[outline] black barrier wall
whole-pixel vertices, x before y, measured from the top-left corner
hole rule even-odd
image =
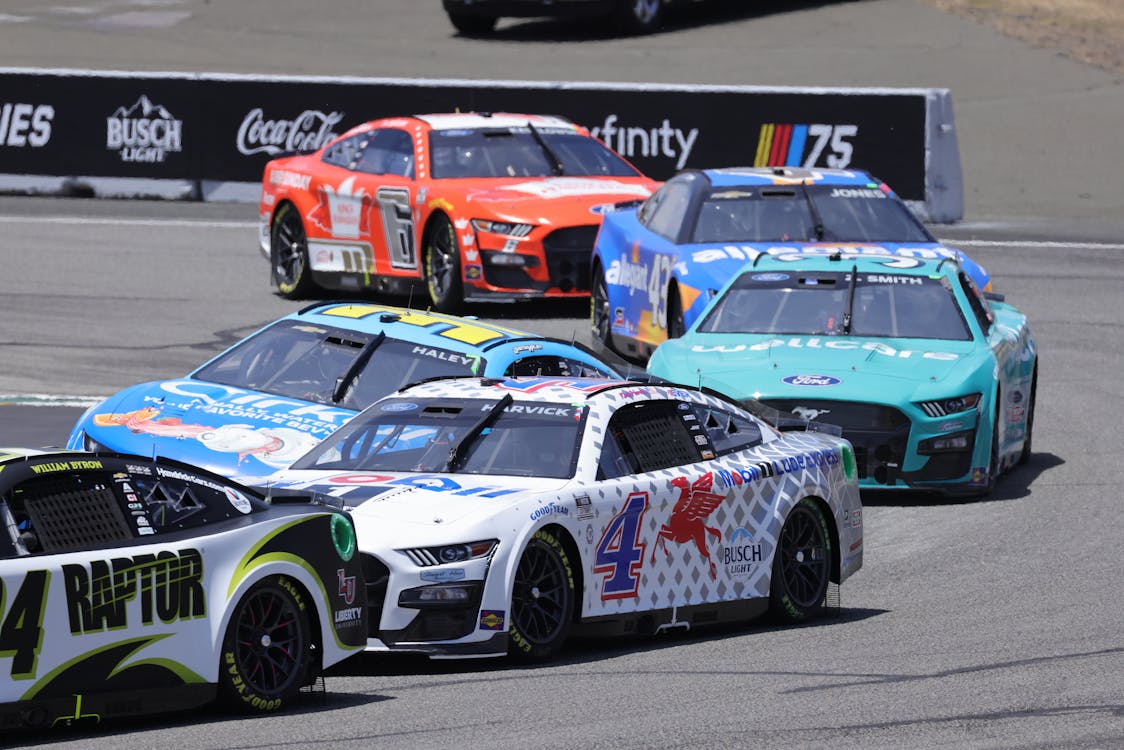
[[[684,167],[767,166],[855,167],[870,170],[934,220],[956,220],[962,212],[959,158],[946,90],[806,89],[426,80],[301,78],[0,69],[0,173],[15,175],[75,176],[244,183],[258,182],[265,162],[282,152],[314,149],[353,126],[377,117],[456,111],[497,111],[557,114],[582,124],[652,177],[665,179]],[[933,122],[935,112],[947,112],[947,122]]]

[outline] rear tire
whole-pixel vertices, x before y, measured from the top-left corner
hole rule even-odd
[[[658,29],[662,24],[664,15],[664,0],[619,0],[614,15],[617,28],[623,33],[633,35],[641,35],[651,33]]]
[[[532,536],[519,561],[512,592],[510,631],[510,654],[520,661],[537,662],[552,658],[563,646],[569,631],[575,608],[575,587],[573,570],[567,553],[557,535],[546,529],[541,529]]]
[[[774,619],[786,623],[803,622],[820,613],[825,602],[832,565],[832,540],[827,521],[819,505],[811,498],[803,498],[792,508],[782,527],[774,557],[770,587],[770,611]]]
[[[466,36],[479,36],[491,33],[494,29],[498,19],[494,17],[490,17],[452,11],[448,11],[447,14],[452,25],[462,34]]]
[[[463,284],[461,276],[460,253],[454,226],[447,216],[441,214],[434,217],[426,233],[425,252],[425,271],[427,287],[434,309],[444,313],[453,313],[460,309],[463,304]]]
[[[308,297],[316,288],[311,276],[307,238],[301,217],[293,204],[287,203],[279,208],[274,218],[271,230],[270,252],[272,277],[279,295],[287,299],[302,299]]]
[[[1033,424],[1036,398],[1036,394],[1038,371],[1036,364],[1033,373],[1026,418],[1024,444],[1018,462],[1022,466],[1029,461],[1032,451]]]
[[[264,713],[287,707],[314,673],[317,668],[310,621],[303,592],[291,578],[281,575],[265,578],[253,585],[235,606],[224,638],[219,667],[219,688],[222,701],[232,708],[249,713]]]

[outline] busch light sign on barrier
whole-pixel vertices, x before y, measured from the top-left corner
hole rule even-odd
[[[170,180],[251,185],[260,181],[265,162],[282,154],[312,151],[364,121],[383,117],[459,111],[548,113],[566,117],[581,125],[655,179],[666,179],[681,169],[730,166],[860,168],[872,172],[931,220],[956,220],[963,213],[962,180],[949,94],[945,89],[814,89],[644,84],[384,79],[281,78],[209,74],[139,74],[0,69],[0,173],[5,175]]]

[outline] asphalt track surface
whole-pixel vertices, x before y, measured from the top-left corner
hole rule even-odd
[[[765,623],[646,639],[574,644],[554,664],[522,669],[501,661],[428,661],[361,657],[327,677],[327,693],[286,714],[246,719],[212,712],[108,725],[99,731],[0,737],[2,743],[85,748],[431,748],[436,745],[491,748],[848,747],[1114,748],[1124,746],[1124,622],[1120,458],[1124,195],[1117,130],[1124,117],[1122,81],[907,0],[825,3],[705,3],[680,14],[661,35],[620,40],[577,23],[504,22],[495,40],[464,39],[453,35],[436,1],[325,2],[315,10],[278,0],[71,2],[68,10],[1,0],[0,45],[5,66],[439,77],[604,80],[782,85],[947,86],[953,92],[966,181],[967,221],[934,230],[987,265],[1007,299],[1028,312],[1042,357],[1034,455],[985,501],[945,502],[918,497],[866,497],[866,567],[843,588],[841,617],[798,628],[775,628]],[[181,374],[252,330],[299,305],[268,293],[266,266],[256,251],[252,206],[0,198],[0,407],[0,444],[61,445],[78,407],[28,405],[27,395],[99,396],[138,381]],[[478,315],[543,332],[589,340],[584,305],[533,305],[479,308]]]

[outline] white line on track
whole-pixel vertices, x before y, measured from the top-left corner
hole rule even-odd
[[[0,405],[43,406],[57,406],[86,408],[97,404],[103,401],[105,397],[89,396],[71,396],[40,394],[0,394]]]
[[[940,242],[950,247],[966,246],[979,247],[1047,248],[1068,249],[1085,249],[1124,250],[1124,243],[1088,242],[1036,241],[1014,239],[1004,240],[970,240],[939,238]]]
[[[182,219],[142,219],[123,217],[10,216],[0,216],[0,223],[34,223],[68,225],[117,225],[138,226],[205,227],[231,229],[257,229],[258,223],[254,221],[245,221]],[[940,243],[953,247],[961,246],[970,247],[1006,247],[1080,249],[1124,250],[1124,243],[1091,242],[1040,241],[1020,240],[1016,238],[1000,240],[982,240],[939,238]]]
[[[201,227],[240,229],[258,228],[257,222],[249,221],[190,220],[172,219],[141,219],[121,217],[104,217],[20,216],[0,216],[0,222],[75,225],[119,225],[136,226]]]

